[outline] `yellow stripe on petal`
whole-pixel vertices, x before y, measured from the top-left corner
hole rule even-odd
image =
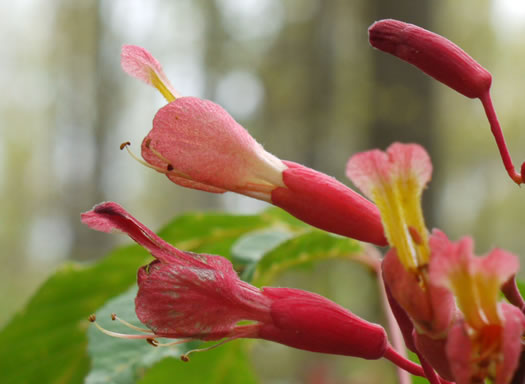
[[[405,268],[419,274],[425,269],[429,261],[428,232],[425,225],[421,205],[422,191],[430,179],[432,170],[431,162],[425,150],[420,145],[394,143],[384,152],[375,150],[355,155],[349,161],[347,165],[347,176],[378,206],[389,244],[396,249],[398,257]]]
[[[128,74],[148,84],[153,86],[165,97],[168,102],[172,102],[180,95],[172,86],[164,73],[160,64],[148,51],[141,47],[130,45],[125,45],[122,47],[121,58],[121,65],[123,70]]]
[[[519,267],[518,258],[509,252],[497,249],[490,252],[486,257],[476,257],[473,252],[473,242],[471,238],[465,237],[455,243],[450,242],[442,232],[434,232],[430,241],[432,252],[432,258],[429,270],[430,279],[434,285],[446,287],[451,290],[456,298],[457,304],[469,326],[473,329],[478,331],[488,326],[500,326],[503,322],[503,318],[500,312],[500,290],[502,285],[512,276],[516,273]]]
[[[151,71],[151,83],[164,97],[168,102],[171,102],[176,100],[176,98],[170,90],[170,86],[165,84],[157,75],[152,69]]]

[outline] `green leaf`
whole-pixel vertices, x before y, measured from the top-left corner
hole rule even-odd
[[[247,282],[251,281],[258,262],[267,252],[294,236],[292,233],[287,231],[283,228],[274,228],[270,229],[262,230],[251,232],[239,238],[232,248],[232,258],[233,262],[244,266],[241,270],[241,278]]]
[[[101,332],[93,325],[88,330],[88,352],[92,362],[91,370],[85,381],[86,384],[103,384],[107,383],[120,384],[126,384],[135,383],[137,379],[143,376],[145,369],[166,357],[177,357],[185,352],[176,346],[155,348],[144,340],[134,340],[111,337]],[[135,315],[134,306],[134,300],[138,289],[134,286],[123,294],[107,302],[96,314],[97,322],[103,327],[112,331],[127,334],[141,334],[137,331],[133,330],[118,322],[110,320],[112,312],[117,314],[121,318],[138,327],[144,327]]]
[[[248,232],[272,225],[275,220],[270,217],[266,217],[251,215],[232,215],[212,213],[211,214],[195,213],[197,214],[185,215],[179,217],[169,224],[158,233],[164,240],[183,250],[204,253],[217,254],[231,259],[231,248],[234,242],[241,236]]]
[[[261,218],[277,225],[290,231],[296,231],[309,230],[313,228],[304,222],[296,218],[285,211],[279,208],[275,207],[271,207],[260,214]]]
[[[286,241],[266,254],[259,262],[256,267],[253,279],[253,284],[260,286],[269,285],[279,273],[291,268],[310,265],[314,262],[327,259],[339,258],[356,259],[361,255],[363,250],[359,242],[354,240],[342,237],[317,230],[313,230]]]
[[[96,265],[84,266],[77,264],[67,264],[58,271],[43,285],[24,310],[13,318],[0,334],[0,372],[2,372],[2,383],[70,383],[81,382],[89,367],[89,361],[86,354],[86,337],[85,332],[89,324],[86,317],[108,299],[134,283],[137,266],[143,263],[147,257],[147,252],[137,246],[119,248]]]
[[[235,340],[216,349],[191,355],[191,360],[186,363],[171,358],[163,360],[147,371],[143,379],[137,384],[153,384],[173,382],[182,383],[203,383],[226,384],[253,384],[258,382],[254,374],[249,360],[245,351],[247,341],[241,340]]]
[[[147,252],[136,245],[115,250],[97,264],[83,265],[71,263],[64,266],[45,282],[23,310],[14,317],[0,333],[0,372],[2,372],[2,384],[17,383],[81,383],[89,370],[90,362],[86,351],[87,341],[86,330],[89,324],[87,320],[88,315],[94,312],[109,299],[123,292],[135,282],[137,269],[149,259]],[[278,220],[270,216],[239,216],[219,214],[182,215],[159,232],[161,237],[184,250],[199,252],[207,252],[230,256],[230,248],[239,237],[248,232],[273,225]]]
[[[239,238],[232,248],[233,260],[237,260],[239,263],[248,264],[258,262],[262,257],[266,253],[294,235],[289,232],[275,229],[264,230],[251,232]]]

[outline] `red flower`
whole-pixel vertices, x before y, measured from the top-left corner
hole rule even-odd
[[[210,101],[192,97],[174,98],[173,90],[167,93],[167,100],[171,102],[159,110],[153,121],[153,127],[142,143],[142,155],[148,166],[166,175],[171,181],[182,186],[217,193],[230,191],[256,198],[279,206],[309,224],[334,233],[379,245],[386,245],[378,210],[372,203],[333,178],[298,164],[283,161],[268,152],[220,106]],[[126,72],[156,87],[164,94],[171,88],[156,60],[142,48],[133,46],[124,46],[122,57],[122,65]]]
[[[165,242],[139,222],[117,204],[109,202],[98,205],[91,211],[82,214],[82,221],[94,229],[106,232],[118,230],[128,234],[131,238],[149,250],[156,260],[138,271],[139,290],[135,301],[137,317],[153,332],[143,338],[161,337],[204,340],[234,339],[239,337],[264,339],[281,343],[293,347],[318,352],[360,357],[368,359],[378,359],[384,355],[388,345],[385,331],[381,326],[367,322],[338,305],[316,294],[296,289],[280,288],[269,288],[259,289],[239,279],[230,262],[219,256],[183,252]],[[246,325],[237,325],[241,321],[251,321]]]

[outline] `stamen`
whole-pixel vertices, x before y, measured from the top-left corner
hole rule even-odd
[[[154,346],[159,347],[168,347],[181,344],[187,343],[196,340],[191,338],[190,338],[188,339],[184,339],[171,342],[167,343],[161,343],[156,340],[154,340],[155,344]]]
[[[151,142],[151,138],[145,141],[145,147],[148,149],[157,157],[162,161],[167,163],[166,170],[160,167],[154,166],[144,161],[137,156],[133,154],[129,148],[130,142],[125,142],[120,145],[121,150],[125,148],[132,157],[140,163],[144,165],[149,168],[153,169],[161,173],[174,175],[188,180],[193,181],[191,177],[179,171],[175,170],[172,164],[170,164],[169,160],[163,156],[157,151],[150,146]]]
[[[141,164],[147,167],[155,170],[159,172],[165,174],[169,172],[167,170],[160,167],[154,166],[146,162],[134,154],[129,148],[131,144],[129,141],[125,142],[120,145],[120,149],[122,150],[125,148],[130,156]]]
[[[94,324],[101,332],[109,336],[118,338],[127,339],[150,339],[152,338],[152,334],[135,335],[131,334],[126,334],[110,331],[100,326],[96,321],[96,316],[97,315],[93,314],[89,316],[88,320]]]
[[[151,151],[154,155],[160,159],[160,160],[169,164],[171,162],[152,147],[151,146],[151,139],[147,139],[145,143],[145,147]]]
[[[180,359],[184,362],[190,362],[189,355],[196,352],[203,352],[211,350],[216,348],[229,342],[239,338],[240,336],[234,336],[236,337],[231,337],[209,347],[191,350],[180,356]]]
[[[120,318],[114,313],[111,314],[111,318],[113,321],[116,320],[120,322],[120,323],[130,328],[138,331],[141,332],[153,334],[153,330],[152,332],[150,329],[138,327]]]

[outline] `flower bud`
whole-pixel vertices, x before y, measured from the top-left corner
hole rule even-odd
[[[369,40],[371,45],[378,49],[391,54],[417,67],[428,75],[445,84],[467,97],[472,98],[479,98],[489,91],[492,79],[491,74],[459,47],[444,37],[414,25],[391,19],[375,22],[369,29]]]

